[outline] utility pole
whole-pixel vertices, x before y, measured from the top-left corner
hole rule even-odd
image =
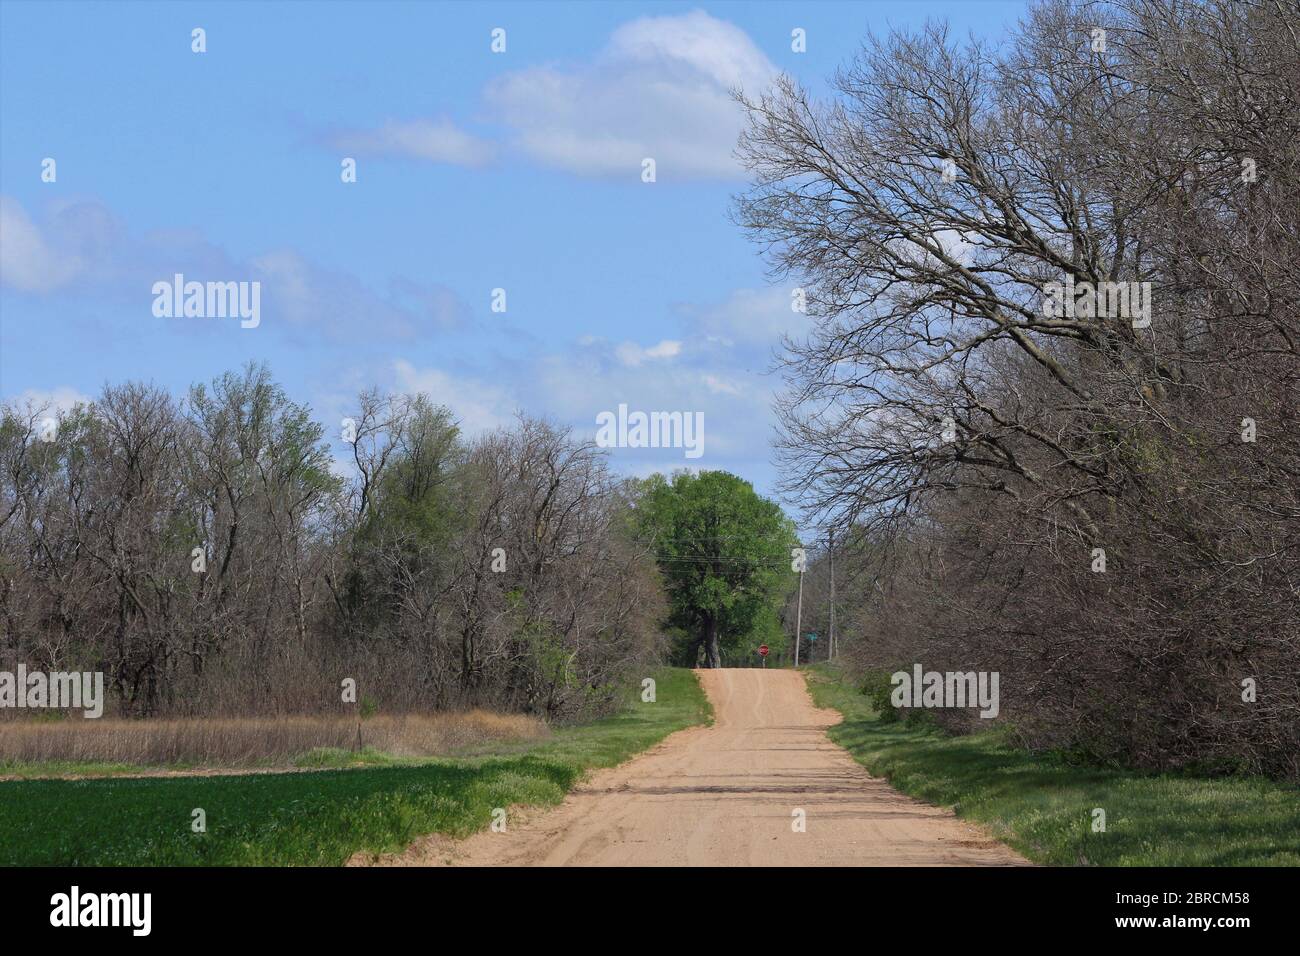
[[[804,571],[801,567],[799,574],[799,590],[796,625],[794,648],[794,666],[797,668],[799,664],[799,649],[801,633],[802,592]]]
[[[828,551],[830,571],[830,618],[827,661],[830,661],[834,655],[836,647],[835,640],[835,591],[833,534],[833,530],[828,532]]]

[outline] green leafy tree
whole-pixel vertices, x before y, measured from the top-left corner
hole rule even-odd
[[[440,595],[445,591],[451,570],[448,558],[452,537],[465,517],[457,497],[463,492],[458,483],[475,480],[473,475],[462,473],[464,450],[457,425],[446,407],[433,404],[424,396],[383,397],[371,392],[362,396],[356,448],[358,467],[365,477],[363,510],[352,551],[352,565],[345,578],[340,604],[359,633],[369,633],[382,623],[394,623],[417,591]]]
[[[721,470],[693,474],[681,471],[669,479],[656,474],[643,482],[636,510],[639,533],[653,548],[670,597],[670,625],[685,637],[678,648],[681,664],[694,665],[703,647],[705,667],[720,667],[724,648],[733,649],[765,622],[790,581],[791,549],[798,546],[794,526],[777,504],[758,495],[750,483]]]

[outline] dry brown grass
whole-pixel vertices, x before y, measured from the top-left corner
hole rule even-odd
[[[279,718],[116,720],[0,721],[0,762],[120,763],[139,766],[196,765],[220,767],[286,763],[316,748],[356,749],[358,737],[356,717],[300,716]],[[369,717],[362,721],[361,738],[363,747],[399,757],[436,756],[495,742],[539,739],[550,732],[544,723],[532,717],[473,710],[469,712]]]

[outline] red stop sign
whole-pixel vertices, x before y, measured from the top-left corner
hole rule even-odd
[[[759,646],[758,651],[761,656],[766,657],[769,652],[769,647],[765,644]]]

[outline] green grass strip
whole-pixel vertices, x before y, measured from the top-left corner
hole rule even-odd
[[[655,670],[657,702],[642,704],[638,687],[621,713],[592,723],[560,729],[544,743],[466,759],[434,759],[352,769],[232,776],[13,781],[0,783],[0,865],[152,866],[181,865],[340,865],[359,850],[390,852],[402,849],[418,836],[436,831],[460,838],[488,825],[494,807],[558,804],[588,769],[614,766],[679,729],[710,720],[711,710],[693,672],[682,669]],[[192,832],[192,812],[199,807],[206,813],[206,833]]]
[[[991,833],[1037,863],[1060,865],[1146,866],[1300,866],[1300,789],[1260,778],[1181,775],[1073,765],[1057,754],[1033,753],[1009,744],[1004,735],[994,731],[952,737],[934,729],[879,721],[868,699],[822,666],[808,671],[810,691],[818,706],[837,709],[845,718],[829,735],[872,773],[885,778],[898,790],[931,804],[953,808],[959,816],[984,825]],[[1093,808],[1105,809],[1106,832],[1092,832]]]

